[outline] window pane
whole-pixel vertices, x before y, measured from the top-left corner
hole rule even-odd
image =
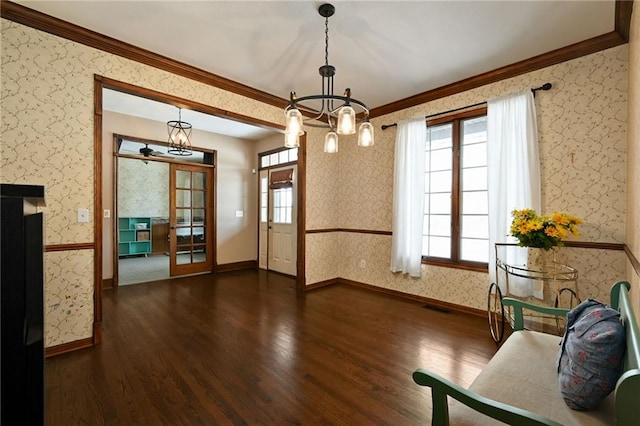
[[[486,142],[481,144],[477,144],[465,146],[462,149],[462,167],[464,168],[482,166],[487,166],[487,146]]]
[[[451,214],[451,194],[430,194],[430,208],[431,206],[430,214]]]
[[[205,194],[203,191],[199,191],[193,190],[192,193],[193,203],[193,207],[201,208],[205,207]]]
[[[278,153],[272,153],[274,154],[270,154],[270,165],[273,166],[279,164],[278,159]]]
[[[203,209],[193,209],[193,220],[194,224],[204,224],[205,222],[205,210]]]
[[[462,169],[462,191],[479,190],[487,190],[487,167],[478,167],[480,168]]]
[[[440,237],[429,237],[429,251],[428,256],[431,256],[445,258],[450,258],[450,252],[451,242],[450,238]]]
[[[289,162],[288,155],[288,150],[284,150],[284,151],[279,152],[279,163],[285,163]]]
[[[190,188],[191,186],[191,172],[187,171],[178,170],[177,172],[176,170],[176,187],[181,188]]]
[[[178,208],[177,210],[176,208],[176,220],[178,225],[183,225],[187,224],[187,225],[191,224],[191,210],[189,209],[182,209]]]
[[[488,239],[488,216],[462,216],[462,227],[461,236],[464,238],[481,238]]]
[[[430,215],[430,223],[429,230],[428,234],[434,236],[442,236],[451,237],[451,215]]]
[[[427,150],[425,153],[425,172],[429,172],[431,170],[430,165],[431,152]]]
[[[296,161],[298,158],[298,148],[293,148],[289,150],[289,161]]]
[[[462,238],[461,241],[461,257],[463,260],[481,262],[488,262],[489,249],[489,245],[488,240],[482,240],[466,239]]]
[[[176,190],[176,206],[179,207],[190,207],[191,205],[191,191],[189,190]]]
[[[205,189],[206,187],[206,174],[202,172],[193,172],[193,188],[196,189]]]
[[[261,167],[268,167],[270,164],[269,160],[269,156],[265,156],[267,155],[261,157]]]
[[[429,243],[428,236],[423,236],[422,241],[422,256],[428,256],[429,250]]]
[[[261,207],[260,212],[261,215],[260,220],[263,223],[267,222],[267,207],[265,206],[266,207]]]
[[[488,195],[487,191],[480,191],[476,192],[462,192],[462,214],[488,214]]]
[[[442,149],[440,150],[431,151],[431,158],[430,169],[431,171],[446,170],[451,170],[452,166],[452,149]]]
[[[434,126],[427,129],[428,140],[427,143],[427,150],[432,150],[446,148],[450,148],[452,145],[452,124],[446,124],[444,125]]]
[[[470,144],[480,142],[487,142],[487,120],[486,116],[482,116],[484,117],[480,117],[463,121],[463,145]]]
[[[274,223],[292,223],[292,188],[281,188],[273,190],[273,199]]]
[[[430,184],[429,192],[450,192],[452,189],[452,170],[447,170],[449,171],[432,172],[430,178],[431,181]]]
[[[430,190],[430,173],[425,173],[425,184],[424,189],[425,187],[425,191],[427,194]]]

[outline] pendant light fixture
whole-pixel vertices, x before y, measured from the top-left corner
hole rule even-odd
[[[169,136],[169,146],[168,153],[173,155],[182,156],[188,156],[192,155],[192,147],[190,139],[192,129],[192,125],[189,123],[181,120],[181,108],[179,108],[179,116],[178,120],[167,121],[167,129]]]
[[[324,152],[333,153],[338,152],[338,135],[349,135],[358,133],[358,145],[366,147],[374,145],[374,134],[373,127],[369,121],[369,109],[364,103],[351,97],[351,91],[348,87],[342,96],[333,94],[333,79],[336,71],[334,66],[328,64],[328,20],[335,12],[335,7],[330,4],[322,4],[318,9],[319,14],[325,18],[325,64],[318,69],[322,79],[322,94],[299,97],[292,91],[290,95],[290,103],[285,109],[285,147],[294,148],[299,146],[299,136],[304,135],[303,124],[313,127],[320,127],[330,129],[325,138]],[[354,106],[363,114],[363,119],[358,128],[355,124],[359,121]],[[304,119],[300,107],[312,113],[313,117]]]

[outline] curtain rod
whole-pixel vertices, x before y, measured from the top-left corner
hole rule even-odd
[[[487,101],[477,103],[457,108],[446,111],[433,114],[425,116],[425,119],[427,119],[442,115],[448,114],[462,110],[487,104]],[[546,91],[552,88],[552,83],[546,83],[541,86],[531,89],[535,98],[535,92],[541,90]],[[382,130],[386,130],[387,128],[397,126],[397,123],[386,125],[382,125],[381,128]]]

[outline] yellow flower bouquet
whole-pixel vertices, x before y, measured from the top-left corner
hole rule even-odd
[[[551,215],[539,216],[533,209],[523,209],[512,211],[513,220],[510,229],[511,235],[519,240],[519,246],[528,247],[536,247],[548,250],[554,246],[563,246],[562,240],[570,234],[577,236],[580,235],[577,226],[583,223],[583,220],[573,215],[562,212],[555,212]]]

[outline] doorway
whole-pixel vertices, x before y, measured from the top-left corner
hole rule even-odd
[[[114,150],[116,163],[114,169],[114,210],[116,229],[114,236],[114,285],[118,286],[166,279],[176,276],[212,272],[215,258],[215,229],[214,222],[215,176],[214,172],[215,151],[196,151],[186,160],[168,155],[166,143],[128,136],[114,134]]]
[[[114,284],[117,271],[109,270],[107,265],[113,265],[112,256],[113,251],[112,245],[115,225],[108,207],[112,205],[112,188],[111,177],[114,169],[110,135],[103,129],[105,93],[109,91],[129,95],[133,98],[141,100],[149,100],[174,106],[208,115],[226,123],[232,123],[284,133],[284,126],[280,123],[266,121],[173,95],[134,85],[99,75],[94,75],[94,185],[95,189],[94,202],[94,239],[96,248],[94,252],[94,326],[93,343],[98,345],[101,341],[102,317],[102,289],[111,287],[110,282]],[[306,172],[306,134],[300,137],[299,158],[297,162],[297,181],[298,185],[297,198],[297,273],[296,288],[302,292],[305,288],[305,214],[306,196],[305,192]],[[214,225],[220,219],[220,212],[214,212]],[[214,271],[221,270],[214,258]],[[149,110],[145,106],[142,111]],[[216,248],[218,243],[214,242]]]
[[[260,197],[259,268],[296,276],[297,272],[298,201],[298,182],[297,149],[285,149],[259,155],[259,159],[261,166],[259,177]]]

